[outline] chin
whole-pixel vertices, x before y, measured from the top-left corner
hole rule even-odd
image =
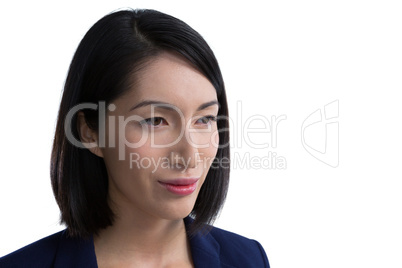
[[[192,198],[188,200],[177,200],[177,202],[173,202],[167,206],[163,207],[163,211],[160,211],[161,218],[163,218],[169,220],[175,220],[182,219],[188,216],[192,211],[195,204],[195,199],[197,198]]]

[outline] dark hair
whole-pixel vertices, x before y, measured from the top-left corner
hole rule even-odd
[[[122,10],[106,15],[91,27],[78,46],[69,69],[60,106],[51,159],[51,179],[53,191],[58,205],[61,211],[61,222],[66,224],[70,235],[74,236],[87,237],[113,224],[114,214],[108,203],[108,178],[104,160],[86,149],[75,146],[68,141],[65,130],[66,126],[65,120],[68,113],[75,106],[82,103],[97,103],[104,100],[106,105],[120,96],[129,89],[129,77],[145,66],[148,61],[162,52],[172,52],[184,57],[210,81],[215,88],[220,106],[218,117],[228,118],[228,109],[224,84],[218,63],[212,51],[202,36],[181,20],[154,10]],[[195,219],[191,230],[196,231],[214,221],[225,201],[229,179],[229,168],[211,168],[200,191],[191,214]],[[229,159],[229,143],[228,120],[218,120],[219,139],[220,143],[215,160]],[[98,112],[87,109],[83,111],[86,122],[93,129],[98,129]],[[71,131],[75,138],[79,140],[79,133],[77,127],[72,127]],[[77,115],[71,118],[71,126],[77,126]]]

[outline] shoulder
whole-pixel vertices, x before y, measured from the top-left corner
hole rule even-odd
[[[59,232],[39,240],[20,249],[5,256],[0,258],[0,267],[49,267],[53,264],[57,251],[58,245],[64,231]]]
[[[28,267],[32,268],[59,267],[84,267],[88,268],[93,267],[97,267],[96,259],[92,237],[87,239],[68,236],[66,229],[59,232],[44,238],[33,243],[5,256],[0,259],[0,267]]]
[[[194,262],[196,267],[223,267],[227,268],[232,267],[252,268],[257,267],[261,267],[269,268],[269,264],[267,256],[261,244],[255,240],[215,227],[209,226],[208,232],[200,231],[190,237],[190,244]],[[190,219],[186,219],[186,224],[191,224],[192,220]]]
[[[220,256],[221,262],[225,262],[237,264],[241,267],[269,267],[267,256],[262,246],[258,241],[251,239],[245,237],[232,232],[227,231],[216,227],[213,227],[210,232],[210,234],[217,242],[220,246]]]

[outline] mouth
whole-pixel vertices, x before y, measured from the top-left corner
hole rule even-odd
[[[157,182],[163,187],[170,192],[176,195],[184,196],[192,194],[196,189],[199,178],[181,178],[179,179],[175,179],[159,181]]]

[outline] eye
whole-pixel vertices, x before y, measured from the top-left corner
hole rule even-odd
[[[141,121],[140,123],[142,124],[146,124],[152,126],[160,126],[166,124],[167,124],[167,123],[165,119],[161,117],[151,117],[153,118],[148,118]]]
[[[217,121],[217,117],[216,116],[208,115],[210,116],[205,116],[200,118],[200,119],[197,120],[197,123],[206,124],[212,123],[210,122],[213,121]]]

